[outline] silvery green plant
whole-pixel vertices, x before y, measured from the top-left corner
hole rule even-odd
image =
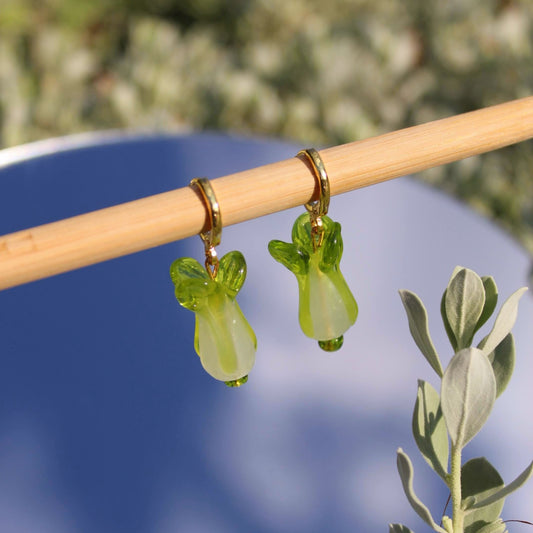
[[[444,371],[429,332],[427,312],[420,298],[413,292],[401,290],[400,295],[407,314],[410,332],[416,344],[441,381],[440,394],[427,382],[419,380],[412,422],[414,438],[422,456],[449,488],[452,505],[452,517],[443,516],[440,525],[436,522],[427,506],[418,498],[413,489],[413,465],[407,454],[400,448],[397,453],[397,467],[407,499],[418,515],[435,531],[442,533],[506,533],[506,525],[500,517],[506,497],[525,483],[533,473],[533,462],[511,483],[505,484],[497,471],[485,457],[474,458],[462,465],[462,450],[484,425],[496,400],[506,388],[514,368],[515,348],[511,330],[516,320],[519,300],[528,288],[521,288],[511,295],[502,306],[489,333],[474,346],[474,336],[494,312],[498,298],[497,286],[492,277],[479,277],[474,271],[461,267],[456,267],[441,300],[441,313],[445,329],[455,354]],[[412,533],[410,529],[400,524],[389,524],[389,533]]]

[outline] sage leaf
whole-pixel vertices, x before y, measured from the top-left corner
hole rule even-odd
[[[453,523],[451,518],[445,515],[443,515],[441,521],[442,525],[447,532],[448,533],[453,533]]]
[[[491,331],[487,336],[483,348],[483,352],[487,355],[491,353],[509,333],[514,325],[517,317],[518,307],[519,301],[523,294],[527,291],[527,287],[523,287],[512,294],[502,306],[497,316],[493,327]]]
[[[389,533],[414,533],[409,528],[405,526],[400,524],[395,523],[393,524],[389,524]]]
[[[461,483],[463,503],[463,508],[467,507],[469,502],[484,499],[493,494],[504,486],[503,480],[497,471],[486,458],[480,457],[471,460],[464,464],[461,470]],[[491,523],[498,519],[503,508],[503,499],[492,504],[476,510],[471,509],[466,515],[464,523],[465,533],[473,533],[477,532],[479,528]]]
[[[453,444],[463,448],[481,429],[488,417],[495,401],[496,385],[494,374],[492,367],[486,355],[480,350],[476,348],[466,348],[454,355],[443,376],[441,387],[441,404],[447,428]]]
[[[485,292],[485,301],[483,309],[480,317],[476,325],[474,333],[480,329],[487,321],[490,317],[494,311],[497,304],[498,298],[498,290],[496,284],[494,280],[490,275],[481,277]]]
[[[449,445],[445,422],[442,413],[439,396],[436,390],[428,383],[420,379],[418,383],[417,398],[415,404],[412,421],[412,427],[414,438],[421,453],[432,469],[444,479],[446,479],[449,453]]]
[[[400,290],[399,293],[403,304],[407,314],[410,332],[416,344],[439,377],[442,377],[443,373],[442,365],[429,333],[427,312],[420,298],[413,292],[406,290]]]
[[[477,530],[476,533],[507,533],[506,524],[499,518],[491,523],[487,524],[480,529]]]
[[[414,492],[413,487],[413,467],[411,461],[406,453],[400,448],[397,451],[397,466],[405,494],[410,504],[417,514],[431,527],[436,531],[440,533],[446,533],[446,531],[435,523],[429,510],[419,499]]]
[[[476,497],[476,502],[468,509],[478,509],[493,504],[493,503],[503,499],[526,483],[533,473],[533,461],[514,481],[496,491],[488,497],[481,499]]]
[[[444,326],[449,340],[455,353],[457,350],[457,341],[449,323],[446,314],[446,308],[445,304],[447,292],[446,289],[443,294],[441,299],[440,310]]]
[[[485,302],[485,291],[482,280],[476,273],[469,269],[463,268],[456,272],[450,281],[446,291],[445,304],[445,310],[447,319],[450,327],[454,334],[457,344],[457,350],[470,346],[478,322],[481,316]]]
[[[488,358],[492,365],[496,381],[496,397],[500,396],[507,386],[513,373],[515,361],[515,346],[513,334],[509,333],[488,356]],[[483,351],[483,347],[486,342],[487,336],[479,343],[478,348]]]
[[[446,315],[446,308],[445,304],[446,300],[447,290],[446,288],[441,299],[440,311],[446,332],[455,354],[457,350],[457,341],[449,323],[448,319]],[[453,271],[450,280],[454,278],[457,273],[463,267],[456,266]]]

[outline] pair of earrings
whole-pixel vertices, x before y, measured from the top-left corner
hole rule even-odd
[[[199,191],[205,204],[210,223],[209,230],[199,234],[205,246],[205,269],[194,258],[179,258],[171,264],[170,273],[178,303],[196,314],[194,346],[204,368],[211,376],[233,387],[244,384],[255,361],[256,336],[237,303],[236,297],[246,278],[246,264],[243,254],[237,251],[229,252],[219,260],[215,248],[221,241],[222,223],[220,209],[209,180],[205,178],[194,178],[189,185]],[[307,212],[298,217],[292,228],[292,244],[273,239],[267,247],[273,258],[295,274],[299,289],[299,322],[304,334],[316,340],[324,351],[337,351],[342,345],[344,332],[355,323],[358,312],[357,304],[339,268],[343,247],[340,224],[327,217],[330,196],[329,181],[325,167],[317,151],[313,148],[298,152],[297,157],[309,163],[320,186],[319,200],[304,205]]]

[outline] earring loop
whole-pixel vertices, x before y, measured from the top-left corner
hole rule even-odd
[[[246,262],[242,253],[234,250],[225,254],[219,261],[215,247],[220,243],[222,230],[221,210],[212,186],[207,178],[194,178],[189,185],[201,199],[206,209],[206,222],[199,234],[205,246],[205,271],[196,259],[189,257],[178,258],[170,265],[170,277],[174,286],[174,294],[180,305],[195,313],[194,349],[200,358],[203,368],[213,377],[231,387],[237,387],[246,382],[248,374],[254,365],[257,342],[255,334],[236,301],[236,297],[245,280],[247,271]]]
[[[314,173],[319,185],[319,198],[315,201],[306,203],[305,207],[310,216],[311,230],[313,244],[315,251],[322,245],[324,231],[321,218],[326,215],[329,209],[330,197],[330,187],[329,180],[324,163],[317,150],[313,148],[298,151],[297,157],[303,161],[305,159],[311,164]]]
[[[215,247],[221,242],[222,222],[220,208],[213,189],[210,182],[207,178],[201,177],[192,179],[189,185],[190,187],[199,191],[205,204],[209,222],[209,229],[199,234],[204,243],[206,259],[205,260],[205,266],[212,280],[217,276],[219,262]]]
[[[297,279],[299,290],[299,309],[298,314],[300,326],[305,335],[317,340],[320,347],[326,351],[336,351],[342,346],[344,333],[355,323],[358,312],[357,304],[340,270],[340,262],[343,250],[340,224],[327,216],[330,197],[330,185],[323,161],[314,148],[299,151],[296,157],[303,161],[319,181],[319,194],[317,200],[305,204],[306,211],[296,219],[292,228],[292,243],[275,240],[269,242],[268,249],[273,258],[294,273]]]
[[[319,183],[319,199],[305,204],[305,207],[311,215],[312,214],[318,217],[326,215],[328,212],[330,200],[330,188],[329,179],[322,159],[317,150],[312,148],[299,151],[297,157],[301,159],[306,158],[313,167],[313,171]]]

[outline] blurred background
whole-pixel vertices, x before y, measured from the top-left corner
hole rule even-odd
[[[328,146],[347,142],[533,94],[533,3],[529,0],[451,0],[444,2],[421,0],[267,0],[0,0],[0,148],[79,131],[121,128],[166,131],[213,130],[282,138],[307,145]],[[421,178],[463,199],[479,211],[496,219],[533,253],[533,144],[529,142],[422,173]]]

